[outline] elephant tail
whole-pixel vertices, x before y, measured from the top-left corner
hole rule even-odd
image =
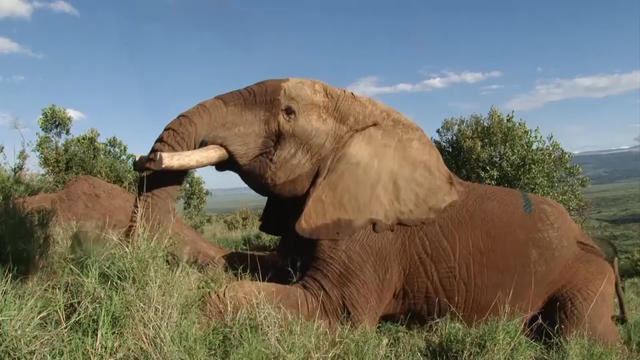
[[[617,297],[619,308],[619,314],[616,318],[616,322],[620,324],[625,324],[628,320],[626,307],[624,300],[624,294],[621,281],[621,278],[619,274],[619,260],[616,255],[613,260],[612,265],[614,271],[615,279],[615,292]]]
[[[619,273],[619,259],[617,250],[614,244],[607,240],[599,239],[594,239],[587,236],[578,241],[578,245],[581,249],[590,253],[599,255],[612,266],[615,278],[615,291],[619,307],[619,314],[613,317],[618,324],[624,324],[628,321],[626,306],[624,300],[624,294],[622,282]]]

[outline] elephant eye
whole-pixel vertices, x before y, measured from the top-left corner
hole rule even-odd
[[[295,109],[290,105],[287,105],[283,110],[284,115],[289,119],[293,119],[295,117],[296,113]]]

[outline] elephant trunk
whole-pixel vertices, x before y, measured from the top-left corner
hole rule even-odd
[[[182,170],[145,170],[139,177],[137,198],[132,212],[128,232],[129,237],[142,228],[156,229],[169,226],[178,237],[178,250],[199,263],[206,263],[225,255],[226,251],[213,245],[190,227],[180,221],[176,221],[176,216],[175,206],[179,190],[188,172],[186,168]],[[163,157],[157,154],[183,152],[196,149],[205,135],[215,127],[215,119],[218,112],[216,108],[220,106],[214,98],[196,106],[182,114],[168,124],[153,145],[149,154],[146,169],[153,169],[152,165],[157,164],[157,160]]]

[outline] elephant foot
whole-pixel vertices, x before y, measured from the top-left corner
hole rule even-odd
[[[228,285],[220,292],[211,292],[204,297],[203,304],[203,311],[208,318],[214,321],[223,321],[228,314],[233,314],[250,308],[262,302],[272,306],[275,312],[297,316],[307,320],[329,321],[318,302],[306,291],[300,287],[293,285],[287,285],[249,281],[238,281]]]
[[[176,222],[171,230],[173,238],[176,240],[173,246],[173,251],[177,254],[182,256],[187,262],[196,264],[200,266],[212,266],[216,268],[221,268],[226,264],[225,257],[230,251],[222,248],[206,239],[199,233],[186,224]]]

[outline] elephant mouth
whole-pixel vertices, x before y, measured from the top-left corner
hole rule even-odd
[[[211,145],[193,150],[176,152],[156,152],[152,153],[147,156],[143,155],[137,156],[134,165],[134,169],[139,172],[150,170],[154,171],[165,170],[175,171],[180,170],[190,170],[203,167],[215,165],[225,162],[230,156],[226,149],[218,145]]]

